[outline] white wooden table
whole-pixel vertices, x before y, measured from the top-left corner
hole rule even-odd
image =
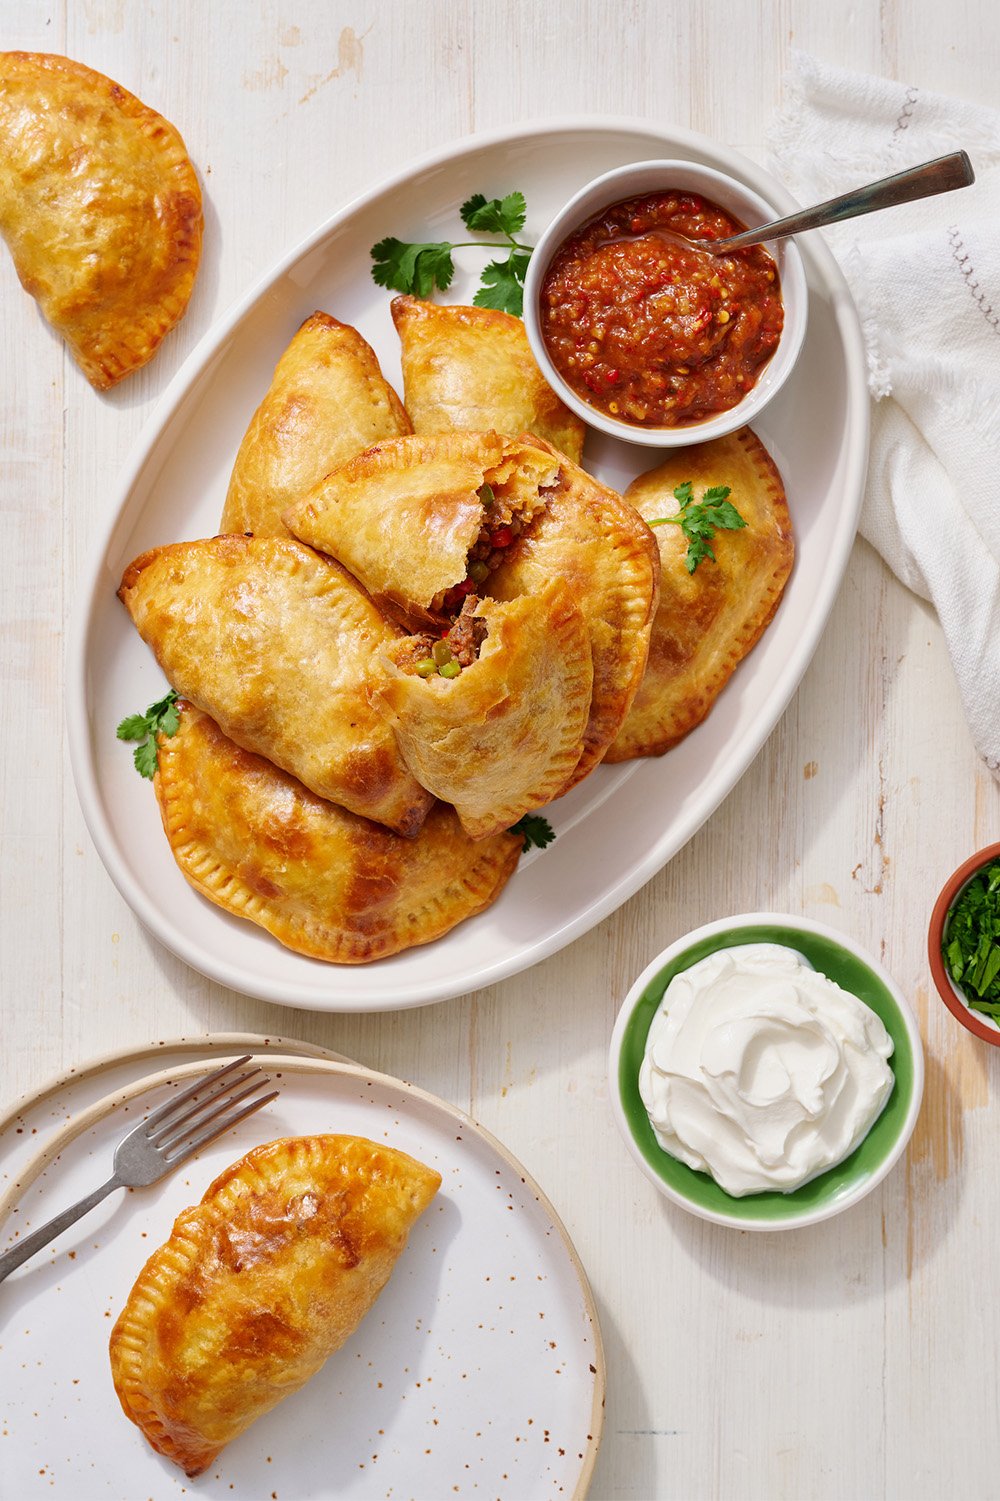
[[[936,620],[859,541],[831,622],[799,692],[753,767],[701,832],[637,897],[565,953],[502,985],[438,1007],[366,1018],[289,1014],[204,981],[145,934],[106,876],[81,819],[62,740],[65,631],[95,526],[106,513],[118,471],[159,394],[211,322],[279,255],[348,198],[411,156],[473,131],[527,118],[587,111],[643,115],[704,131],[759,158],[790,45],[835,62],[996,104],[1000,33],[993,0],[861,0],[849,8],[780,0],[219,0],[0,0],[0,45],[67,53],[116,78],[179,125],[206,187],[205,258],[189,315],[149,367],[105,399],[94,395],[0,259],[0,596],[3,690],[0,729],[1,1099],[5,1101],[63,1067],[122,1043],[215,1029],[279,1030],[321,1042],[456,1101],[505,1141],[545,1186],[573,1236],[597,1292],[608,1359],[608,1419],[591,1495],[603,1498],[984,1498],[1000,1494],[1000,1303],[993,1287],[1000,1206],[996,1145],[1000,1054],[964,1035],[935,998],[925,958],[926,917],[941,881],[962,858],[1000,834],[1000,790],[973,753]],[[761,908],[807,913],[848,931],[881,956],[919,1013],[928,1053],[924,1112],[906,1161],[858,1208],[813,1230],[775,1237],[718,1230],[667,1206],[631,1165],[606,1109],[605,1056],[612,1020],[631,979],[672,938],[712,917]]]

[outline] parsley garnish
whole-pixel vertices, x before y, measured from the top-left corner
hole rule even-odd
[[[525,198],[520,192],[512,192],[504,197],[487,200],[483,194],[475,194],[460,206],[461,217],[468,230],[504,237],[506,255],[489,263],[481,274],[481,285],[473,300],[476,305],[496,309],[520,316],[523,310],[523,283],[532,248],[514,238],[523,227],[526,215]],[[426,298],[434,288],[446,291],[454,276],[453,250],[470,246],[497,248],[491,241],[479,239],[465,242],[406,242],[388,236],[372,247],[373,277],[377,284],[390,289]]]
[[[651,520],[648,525],[678,524],[689,543],[684,564],[691,575],[705,556],[716,562],[710,543],[717,529],[741,529],[747,524],[728,498],[731,492],[729,486],[714,486],[705,490],[699,503],[693,501],[693,483],[689,481],[676,486],[673,493],[680,505],[677,515]]]
[[[520,834],[523,840],[522,854],[534,846],[544,850],[556,837],[555,832],[550,824],[544,817],[534,814],[526,814],[509,828],[508,832]]]
[[[157,734],[161,732],[168,736],[174,736],[179,726],[179,712],[176,705],[177,694],[172,688],[162,699],[150,705],[145,714],[137,714],[126,717],[117,727],[117,739],[128,742],[138,742],[133,754],[135,768],[144,778],[152,779],[157,768]]]
[[[976,873],[965,887],[948,913],[944,930],[943,955],[951,976],[968,1000],[970,1008],[1000,1021],[1000,863],[996,863]]]

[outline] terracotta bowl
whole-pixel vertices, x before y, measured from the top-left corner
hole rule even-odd
[[[1000,841],[985,847],[970,857],[956,869],[943,886],[933,909],[928,929],[928,956],[931,972],[940,997],[953,1016],[969,1031],[982,1040],[995,1046],[1000,1046],[1000,1028],[990,1018],[971,1009],[964,995],[950,977],[942,955],[942,938],[948,913],[963,887],[985,866],[1000,860]]]

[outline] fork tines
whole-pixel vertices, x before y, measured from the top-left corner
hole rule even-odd
[[[175,1163],[277,1097],[277,1089],[261,1096],[257,1092],[272,1082],[258,1064],[247,1070],[239,1072],[252,1059],[252,1055],[243,1055],[195,1083],[154,1111],[145,1121],[145,1135],[167,1163]]]

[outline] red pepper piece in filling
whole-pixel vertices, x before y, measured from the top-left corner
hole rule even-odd
[[[489,539],[490,543],[493,548],[504,548],[510,546],[514,538],[514,534],[509,526],[502,526],[497,528],[490,534]]]

